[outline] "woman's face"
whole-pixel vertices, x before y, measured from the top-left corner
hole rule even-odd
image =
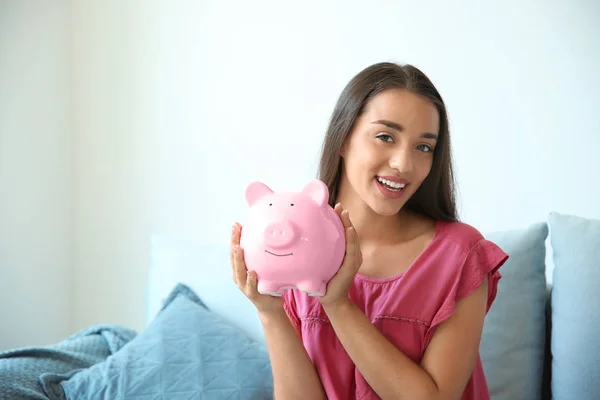
[[[355,196],[375,212],[382,215],[395,215],[419,187],[428,175],[431,169],[439,130],[439,114],[435,106],[426,99],[409,91],[400,89],[390,89],[375,96],[366,106],[361,116],[357,119],[352,131],[341,150],[343,161],[342,187],[346,187],[346,193]]]

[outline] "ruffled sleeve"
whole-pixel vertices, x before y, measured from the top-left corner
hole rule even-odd
[[[507,261],[508,255],[499,247],[494,243],[485,239],[480,239],[467,255],[463,268],[455,298],[456,303],[471,294],[482,284],[486,276],[488,277],[488,311],[496,297],[498,284],[502,276],[498,269]]]
[[[487,310],[488,312],[495,299],[497,294],[498,284],[502,276],[499,270],[509,257],[499,246],[488,240],[481,238],[469,249],[465,251],[454,279],[456,280],[452,286],[452,289],[445,299],[442,306],[436,314],[431,324],[432,329],[451,316],[454,312],[456,307],[456,303],[473,293],[484,281],[486,275],[488,279],[488,293]]]

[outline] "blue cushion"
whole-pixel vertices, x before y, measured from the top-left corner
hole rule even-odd
[[[186,285],[178,284],[166,300],[162,309],[148,327],[118,352],[103,362],[76,374],[67,381],[61,383],[67,399],[134,399],[138,400],[153,399],[255,399],[272,398],[273,389],[270,365],[267,351],[263,344],[250,339],[239,329],[224,321],[221,317],[207,309],[199,298]]]
[[[549,216],[550,235],[554,264],[552,300],[552,397],[557,400],[575,399],[579,400],[598,399],[600,392],[600,353],[598,349],[598,340],[600,336],[600,265],[600,221],[553,212]]]
[[[485,236],[500,246],[510,257],[500,271],[503,276],[499,283],[497,297],[485,320],[480,352],[491,396],[495,400],[535,400],[541,398],[545,343],[545,310],[547,302],[547,288],[545,270],[546,247],[545,243],[548,233],[547,223],[539,222],[524,229],[490,233]]]

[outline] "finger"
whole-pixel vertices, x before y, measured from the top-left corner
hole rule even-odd
[[[340,202],[334,205],[334,210],[341,218],[341,213],[344,209]]]
[[[343,268],[345,276],[349,274],[353,275],[357,272],[359,268],[362,263],[362,258],[355,228],[350,228],[346,229],[346,234],[348,238],[348,242],[346,248],[346,253],[344,259],[343,266],[346,268]]]
[[[239,235],[241,226],[239,223],[235,222],[232,226],[231,234],[230,239],[230,250],[231,260],[233,263],[233,249],[235,245],[239,245]]]
[[[350,262],[354,260],[356,255],[356,232],[354,228],[350,227],[346,229],[347,246],[346,244],[346,255],[350,258]]]
[[[257,288],[257,276],[255,271],[248,271],[247,273],[246,288],[246,293],[249,299],[255,299],[258,295],[259,294]]]
[[[353,226],[349,217],[349,211],[347,210],[343,210],[340,217],[344,226],[345,229],[347,229]]]
[[[349,211],[344,209],[344,207],[340,204],[342,203],[337,203],[334,207],[335,212],[336,212],[342,221],[344,226],[346,229],[352,225],[351,221],[349,217]]]
[[[234,236],[236,231],[236,227],[237,223],[232,224],[232,228],[230,238],[230,263],[232,267],[233,270],[234,266],[233,268],[234,261],[233,254],[234,240]]]
[[[235,275],[236,283],[240,289],[244,289],[246,285],[246,280],[247,270],[244,262],[243,255],[243,249],[237,244],[234,248],[234,255]]]
[[[233,279],[235,282],[235,267],[234,250],[235,246],[239,244],[239,225],[237,222],[233,224],[231,233],[230,242],[230,263],[232,270]]]
[[[355,228],[351,227],[350,229],[349,227],[350,235],[351,245],[353,252],[353,261],[357,270],[362,264],[362,254],[358,237],[358,235]]]

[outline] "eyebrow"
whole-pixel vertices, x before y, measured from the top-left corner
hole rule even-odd
[[[404,131],[404,127],[400,124],[392,121],[386,120],[377,120],[372,122],[372,124],[380,124],[386,126],[399,132],[403,132]],[[419,135],[423,138],[429,139],[438,140],[438,135],[428,132],[426,132]]]

